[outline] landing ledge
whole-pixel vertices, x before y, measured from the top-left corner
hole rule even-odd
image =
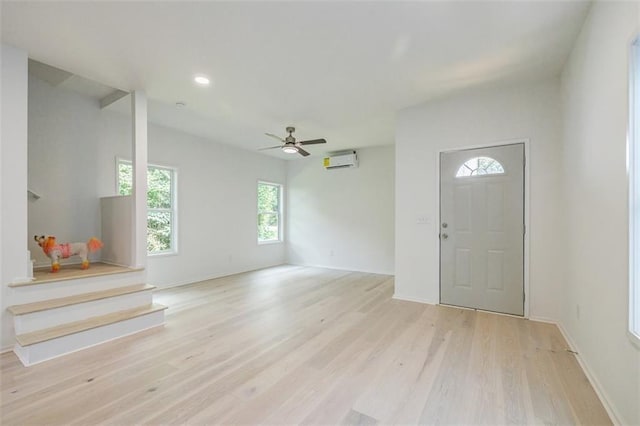
[[[13,288],[36,285],[47,283],[86,278],[108,275],[141,271],[145,268],[133,268],[120,266],[98,262],[90,264],[90,269],[82,270],[79,265],[63,265],[57,273],[51,273],[48,268],[45,270],[38,270],[34,271],[34,281],[15,283],[10,283],[9,286]]]

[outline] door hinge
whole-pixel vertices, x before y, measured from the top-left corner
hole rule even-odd
[[[526,235],[526,224],[523,224],[523,235]]]
[[[523,166],[527,167],[526,166],[526,156],[523,156]]]

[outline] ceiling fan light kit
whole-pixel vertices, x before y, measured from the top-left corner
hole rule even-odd
[[[284,152],[288,154],[293,154],[297,153],[305,157],[311,154],[302,148],[303,145],[320,144],[326,143],[326,139],[317,139],[297,142],[293,134],[295,131],[295,127],[290,126],[285,128],[289,134],[286,138],[282,138],[274,134],[268,133],[264,134],[268,136],[277,139],[282,142],[282,145],[273,146],[259,149],[260,150],[265,150],[279,148]]]

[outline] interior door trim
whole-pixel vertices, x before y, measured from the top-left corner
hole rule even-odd
[[[438,150],[435,161],[436,179],[436,210],[437,220],[434,221],[434,231],[438,236],[440,232],[441,214],[440,191],[441,187],[440,170],[440,158],[442,153],[461,151],[483,148],[487,148],[518,144],[524,144],[524,156],[525,160],[524,173],[524,223],[526,231],[524,237],[524,298],[524,318],[530,318],[530,281],[529,277],[530,273],[530,194],[530,138],[521,138],[519,139],[505,140],[485,143],[485,144],[472,145]],[[441,292],[440,269],[441,265],[440,238],[435,238],[437,258],[437,273],[435,278],[438,283],[438,299],[440,303],[442,297]]]

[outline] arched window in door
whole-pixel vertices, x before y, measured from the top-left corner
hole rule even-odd
[[[456,177],[465,177],[485,175],[502,174],[505,172],[501,163],[494,159],[489,157],[475,157],[470,159],[460,166],[456,174]]]

